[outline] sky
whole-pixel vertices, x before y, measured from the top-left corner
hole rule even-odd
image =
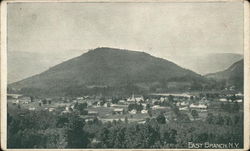
[[[210,53],[234,53],[243,54],[243,2],[222,2],[218,3],[214,2],[212,3],[14,3],[8,4],[8,40],[7,51],[29,52],[55,56],[61,55],[68,56],[76,55],[85,52],[90,49],[98,47],[110,47],[142,51],[149,53],[155,56],[165,58],[178,59],[178,55],[184,55]]]

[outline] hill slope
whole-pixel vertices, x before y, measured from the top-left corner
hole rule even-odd
[[[8,74],[7,72],[8,78],[8,84],[19,81],[21,80],[29,77],[42,72],[57,64],[69,59],[80,55],[82,51],[71,51],[65,54],[60,54],[60,55],[52,53],[48,54],[44,54],[33,52],[34,53],[29,52],[13,51],[8,51],[7,54],[7,62]]]
[[[239,54],[229,53],[212,53],[208,54],[187,54],[179,56],[178,57],[174,56],[176,58],[174,59],[169,59],[172,60],[179,65],[186,68],[191,70],[202,75],[207,75],[205,74],[213,73],[225,70],[231,65],[236,62],[242,59],[244,57],[243,56]]]
[[[234,86],[238,89],[242,90],[243,89],[244,79],[244,63],[243,59],[239,61],[238,61],[225,70],[223,71],[218,72],[209,74],[206,75],[207,79],[208,78],[214,79],[218,81],[224,80],[228,86]]]
[[[177,81],[181,79],[189,82],[205,80],[203,77],[189,70],[182,68],[171,62],[163,59],[154,57],[146,53],[142,52],[124,50],[102,47],[90,51],[78,57],[69,60],[53,67],[42,73],[23,80],[9,85],[10,88],[27,89],[32,92],[36,90],[42,92],[47,89],[47,93],[62,94],[80,90],[86,92],[86,88],[107,87],[125,87],[122,89],[133,89],[125,86],[138,85],[147,89],[154,84],[160,84],[167,81]]]

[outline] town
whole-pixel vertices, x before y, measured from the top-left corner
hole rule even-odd
[[[177,112],[184,116],[185,122],[190,122],[196,120],[205,120],[210,112],[214,114],[220,113],[224,106],[231,105],[237,110],[243,110],[243,94],[239,92],[234,94],[202,93],[190,94],[186,93],[174,94],[160,94],[154,93],[142,96],[143,95],[132,95],[128,97],[105,97],[101,95],[93,96],[65,97],[41,98],[42,97],[27,96],[19,94],[8,94],[8,108],[12,108],[33,111],[45,111],[60,115],[65,114],[76,113],[83,119],[86,121],[90,121],[96,118],[102,122],[113,121],[122,121],[131,122],[144,123],[149,119],[156,118],[160,115],[165,117],[164,122],[174,121],[178,120],[176,113]]]

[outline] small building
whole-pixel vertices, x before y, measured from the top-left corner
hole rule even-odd
[[[138,102],[144,101],[144,100],[143,96],[137,96],[139,97],[135,97],[135,101]]]
[[[129,110],[129,114],[136,114],[137,112],[138,111],[134,109],[130,111]]]
[[[146,109],[142,110],[141,111],[142,114],[147,114],[148,112],[148,110],[144,110]]]
[[[106,102],[106,104],[105,102],[103,106],[106,107],[110,107],[111,106],[110,102]]]
[[[180,106],[180,102],[178,102],[177,101],[176,106]]]
[[[15,104],[19,104],[20,102],[18,99],[12,102]]]
[[[32,111],[36,110],[36,108],[34,107],[30,107],[29,110]]]
[[[100,101],[98,101],[96,105],[98,107],[100,107],[104,104]]]
[[[239,100],[235,100],[235,102],[242,103],[244,101],[241,99],[237,99]]]
[[[118,104],[122,104],[122,105],[126,104],[126,101],[124,100],[120,100],[119,99]]]
[[[162,109],[166,109],[166,107],[158,105],[154,105],[152,108],[153,110]]]
[[[227,102],[227,99],[225,98],[220,98],[219,101],[222,102]]]
[[[206,111],[207,111],[207,106],[203,104],[197,104],[199,105],[191,104],[190,107],[191,110]]]
[[[69,105],[68,107],[67,105],[65,108],[65,111],[69,111],[70,109]]]
[[[98,114],[98,111],[88,111],[88,115],[95,116],[99,115]]]
[[[124,109],[122,108],[115,108],[113,112],[115,114],[123,114],[124,113]]]
[[[189,104],[190,103],[184,101],[180,103],[180,106],[188,106]]]
[[[239,93],[235,94],[236,95],[234,96],[243,97],[243,95],[240,91]]]
[[[160,102],[164,102],[166,99],[163,97],[161,97],[160,100]]]
[[[49,108],[49,112],[51,112],[55,110],[55,108]]]
[[[187,111],[188,109],[188,107],[186,106],[184,107],[180,107],[179,110],[182,111]]]

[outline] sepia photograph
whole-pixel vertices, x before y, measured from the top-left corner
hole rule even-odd
[[[249,102],[249,91],[246,82],[249,82],[249,40],[247,35],[249,27],[249,3],[242,0],[206,1],[187,1],[147,0],[132,1],[128,0],[120,1],[101,0],[63,1],[6,1],[1,4],[1,148],[6,149],[141,149],[231,149],[246,150],[249,142],[248,122]]]

